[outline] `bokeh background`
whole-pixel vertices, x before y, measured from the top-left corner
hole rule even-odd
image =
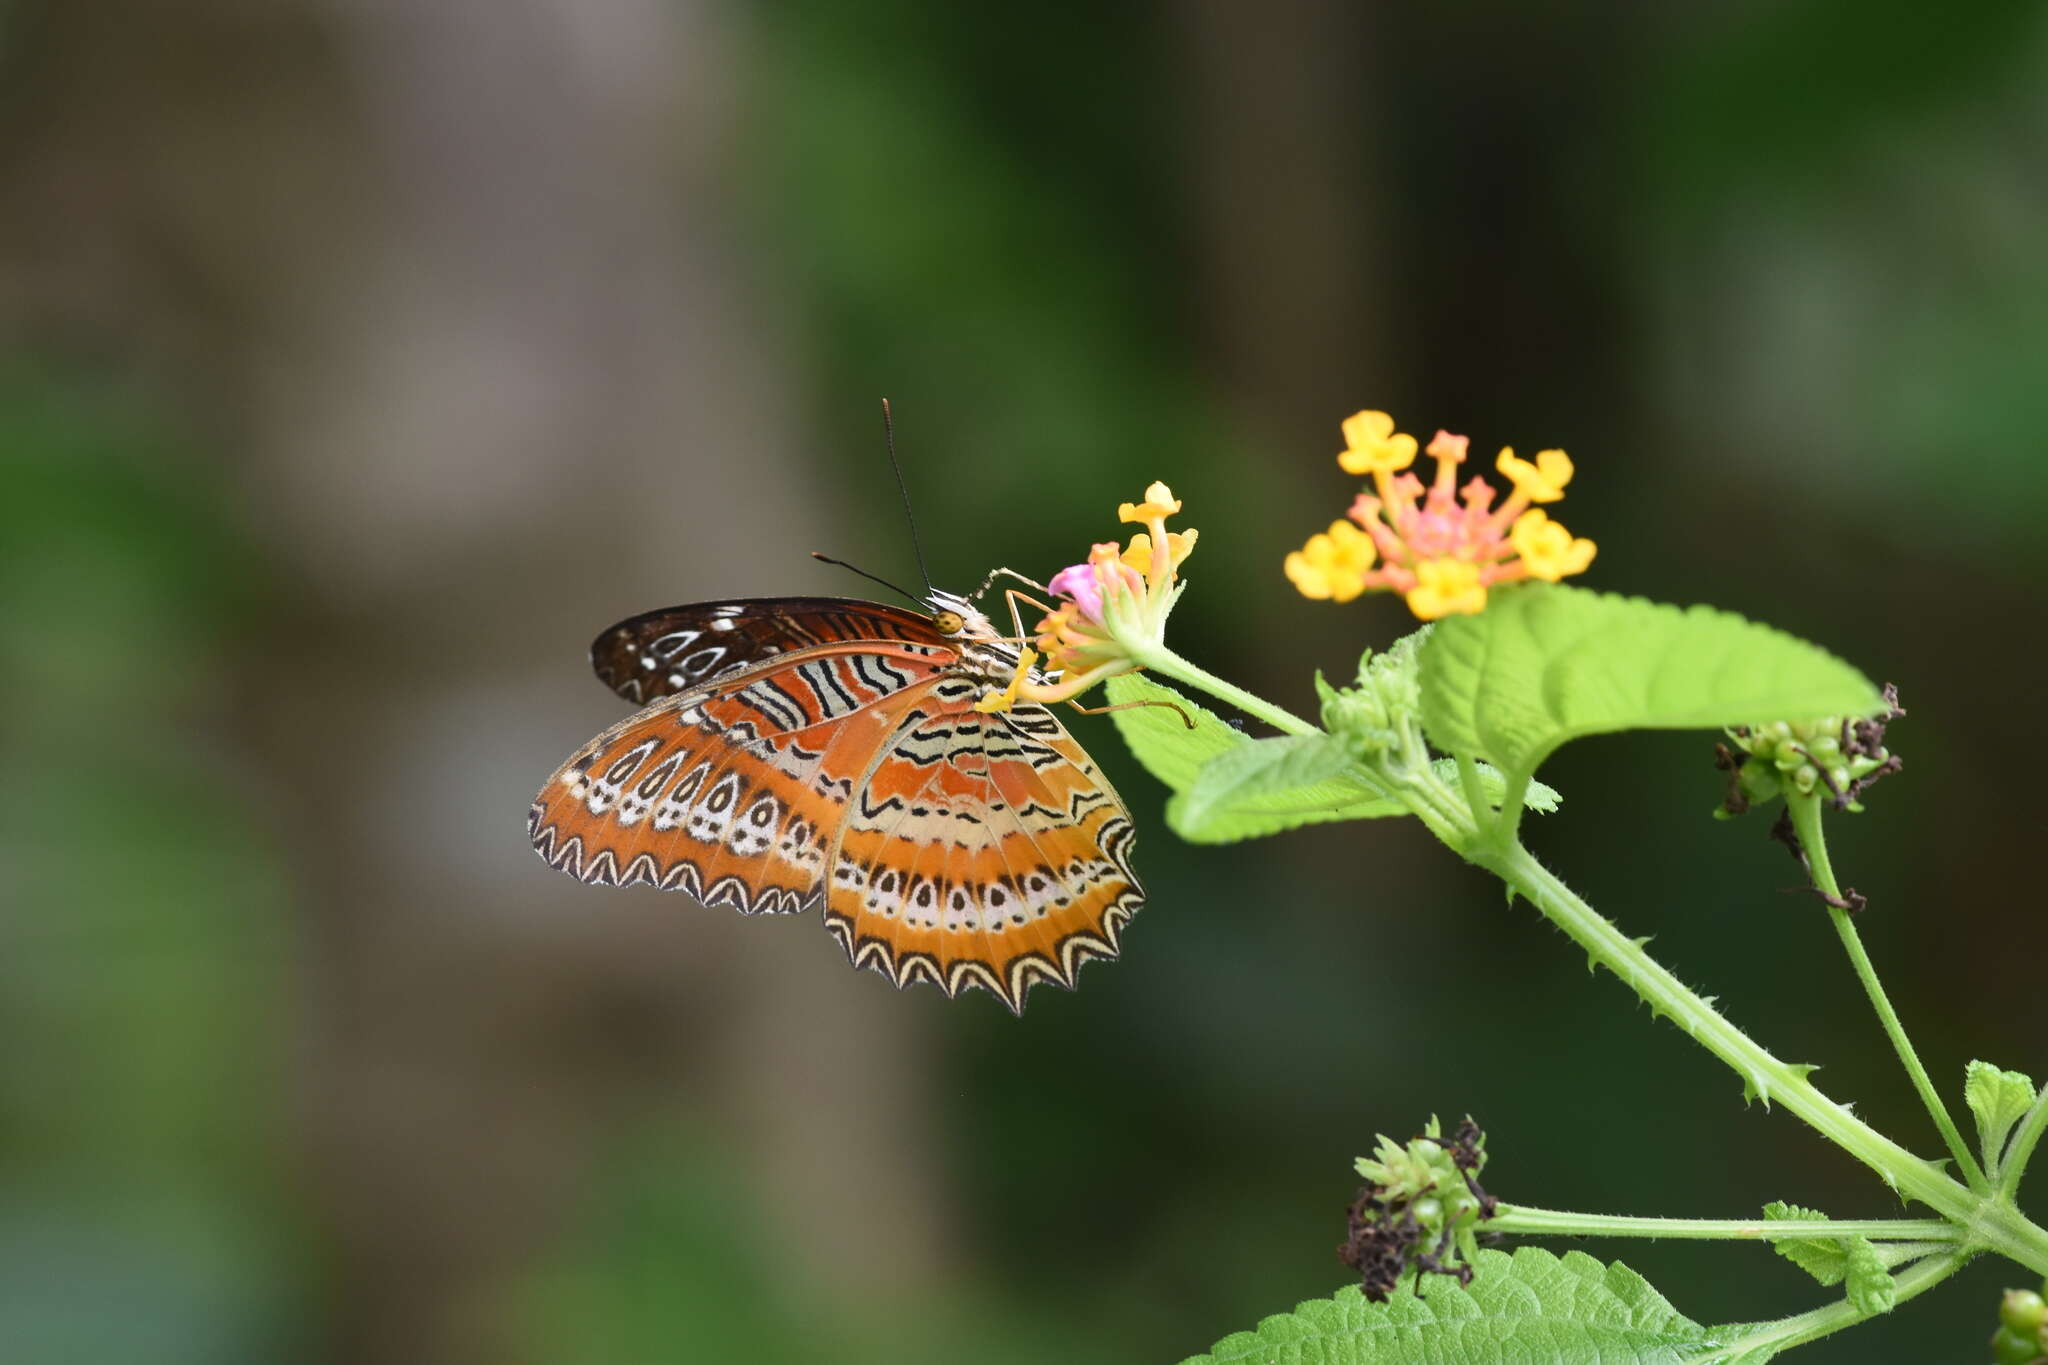
[[[1845,1216],[1893,1214],[1888,1192],[1785,1115],[1743,1108],[1732,1077],[1412,826],[1356,824],[1233,849],[1181,847],[1105,721],[1074,722],[1138,813],[1151,900],[1117,962],[1011,1016],[851,972],[814,918],[749,922],[658,893],[584,888],[535,861],[522,834],[529,795],[563,755],[621,714],[581,655],[596,629],[637,610],[712,596],[865,590],[807,551],[914,574],[876,417],[887,394],[937,578],[967,586],[995,562],[1043,575],[1111,533],[1115,502],[1164,477],[1204,534],[1175,636],[1187,654],[1288,704],[1408,626],[1397,603],[1306,603],[1280,577],[1280,556],[1347,505],[1336,422],[1361,406],[1580,462],[1566,520],[1602,545],[1593,585],[1740,609],[1824,642],[1905,689],[1907,773],[1837,839],[1894,997],[1953,1096],[1968,1057],[2042,1070],[2039,814],[2048,331],[2048,13],[2035,4],[1812,0],[1709,6],[1202,0],[1128,7],[664,0],[193,0],[172,4],[8,0],[0,12],[0,1358],[14,1363],[1170,1361],[1345,1280],[1334,1258],[1355,1154],[1438,1113],[1487,1125],[1497,1192],[1552,1207],[1732,1217],[1783,1196]],[[1760,821],[1717,825],[1710,735],[1588,741],[1545,771],[1567,803],[1533,833],[1539,852],[1783,1055],[1825,1063],[1826,1087],[1924,1151],[1936,1146],[1818,914]],[[1826,1295],[1764,1249],[1609,1244],[1703,1322],[1798,1311]],[[2010,1269],[1984,1263],[1946,1290],[1803,1358],[1976,1360]]]

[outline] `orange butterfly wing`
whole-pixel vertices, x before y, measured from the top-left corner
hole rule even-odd
[[[1039,706],[988,716],[971,709],[985,683],[925,618],[872,604],[794,598],[757,607],[777,610],[770,621],[748,620],[744,602],[666,609],[612,627],[592,651],[600,676],[618,692],[675,690],[584,746],[549,779],[531,808],[528,833],[545,861],[589,883],[658,885],[748,913],[796,913],[825,897],[827,926],[856,966],[875,967],[899,987],[923,978],[951,996],[972,985],[989,991],[1018,1013],[1031,986],[1045,980],[1071,988],[1084,961],[1116,957],[1121,930],[1144,899],[1128,860],[1133,822],[1115,792],[1055,718]],[[692,630],[740,661],[686,686]]]
[[[924,978],[951,996],[972,985],[989,991],[1018,1013],[1031,986],[1044,980],[1071,989],[1083,962],[1116,957],[1122,928],[1143,903],[1143,892],[1128,861],[1133,829],[1128,811],[1098,770],[1050,713],[1035,705],[987,716],[953,703],[940,686],[932,714],[912,714],[880,753],[835,842],[824,921],[856,965],[872,966],[900,986]]]
[[[958,654],[947,645],[865,641],[792,653],[700,688],[663,698],[585,745],[551,776],[531,808],[528,832],[537,851],[552,865],[587,882],[623,885],[645,882],[753,914],[803,911],[817,899],[829,845],[849,798],[902,712],[947,674]]]

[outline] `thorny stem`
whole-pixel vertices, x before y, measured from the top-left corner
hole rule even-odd
[[[1775,1101],[1870,1168],[1902,1195],[1928,1205],[1955,1226],[1962,1240],[1958,1254],[1913,1267],[1899,1277],[1901,1298],[1909,1297],[1949,1274],[1975,1250],[1990,1250],[2048,1277],[2048,1231],[2028,1220],[2007,1201],[1972,1190],[1864,1123],[1805,1078],[1811,1068],[1785,1063],[1755,1042],[1566,886],[1513,837],[1483,839],[1471,806],[1404,749],[1401,771],[1374,774],[1396,784],[1426,827],[1462,856],[1496,874],[1586,952],[1592,965],[1609,969],[1658,1014],[1665,1015],[1744,1079],[1746,1090],[1768,1103]],[[1135,662],[1203,690],[1291,735],[1321,734],[1316,726],[1185,661],[1160,645],[1132,654]],[[1837,1305],[1786,1321],[1814,1326],[1806,1341],[1858,1320]],[[2027,1118],[2029,1149],[2048,1119],[2035,1112]]]
[[[1613,971],[1658,1013],[1664,1014],[1743,1077],[1748,1088],[1767,1102],[1777,1102],[1872,1169],[1906,1196],[1921,1201],[1961,1227],[1972,1244],[1990,1249],[2048,1276],[2048,1233],[2019,1214],[1972,1191],[1870,1127],[1807,1080],[1805,1068],[1784,1063],[1748,1037],[1565,886],[1518,843],[1502,854],[1488,849],[1483,860],[1587,952],[1593,963]]]
[[[1786,800],[1791,820],[1809,867],[1814,885],[1827,900],[1829,913],[1857,976],[1901,1062],[1971,1190],[1988,1194],[1991,1187],[1923,1066],[1881,984],[1848,910],[1841,905],[1843,898],[1831,866],[1826,845],[1819,794],[1787,793]]]

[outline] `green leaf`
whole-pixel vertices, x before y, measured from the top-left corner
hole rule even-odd
[[[1846,1241],[1859,1239],[1786,1239],[1773,1241],[1771,1245],[1779,1254],[1808,1272],[1822,1286],[1841,1284],[1848,1272],[1849,1259]],[[1764,1217],[1770,1221],[1830,1221],[1830,1215],[1780,1201],[1774,1201],[1764,1206]]]
[[[1320,734],[1243,740],[1207,762],[1184,795],[1186,819],[1197,824],[1231,806],[1263,796],[1328,787],[1347,790],[1348,801],[1370,795],[1347,748],[1331,736]],[[1390,801],[1388,806],[1397,811],[1404,808]]]
[[[1105,687],[1112,705],[1130,708],[1114,712],[1111,718],[1128,746],[1144,767],[1175,793],[1188,790],[1207,761],[1247,741],[1248,737],[1199,704],[1168,687],[1131,673],[1112,677]],[[1192,731],[1175,711],[1157,702],[1180,708],[1196,724]],[[1130,705],[1137,702],[1156,703],[1142,708]]]
[[[1771,1243],[1777,1252],[1812,1275],[1821,1285],[1830,1286],[1846,1281],[1846,1298],[1859,1312],[1872,1315],[1891,1311],[1897,1300],[1897,1286],[1883,1257],[1866,1238],[1852,1235],[1829,1239],[1776,1240]],[[1763,1209],[1768,1221],[1830,1221],[1827,1214],[1774,1200]]]
[[[1869,1241],[1860,1237],[1848,1238],[1846,1278],[1848,1300],[1859,1312],[1872,1315],[1891,1312],[1897,1300],[1897,1285],[1883,1259]]]
[[[1168,802],[1168,822],[1183,838],[1200,843],[1231,842],[1313,823],[1409,814],[1407,804],[1368,785],[1343,744],[1325,734],[1253,740],[1243,739],[1205,764],[1191,786]]]
[[[1132,675],[1121,675],[1108,683],[1111,702],[1122,705],[1132,701],[1173,702],[1197,722],[1192,731],[1176,712],[1159,705],[1115,712],[1118,728],[1142,764],[1176,794],[1167,807],[1168,824],[1186,840],[1197,843],[1228,843],[1316,823],[1409,814],[1407,804],[1377,788],[1362,774],[1346,746],[1326,734],[1253,740],[1170,687]],[[1560,798],[1553,789],[1532,782],[1525,803],[1537,811],[1554,811]],[[1506,786],[1500,773],[1481,764],[1481,789],[1488,800],[1499,801]],[[1459,777],[1454,761],[1442,759],[1435,765],[1440,778],[1458,787]]]
[[[1562,803],[1561,793],[1545,784],[1532,778],[1528,783],[1524,793],[1523,804],[1526,809],[1544,814],[1554,813]],[[1505,794],[1506,778],[1498,769],[1482,761],[1476,761],[1481,790],[1488,801],[1496,806]],[[1452,786],[1462,790],[1462,783],[1455,758],[1441,758],[1433,761],[1433,768]]]
[[[2030,1078],[2021,1073],[2003,1070],[1985,1062],[1972,1060],[1966,1068],[1965,1099],[1976,1121],[1983,1160],[1986,1167],[1996,1169],[2012,1128],[2035,1102],[2036,1088]]]
[[[1404,1289],[1384,1304],[1369,1303],[1355,1286],[1341,1290],[1332,1298],[1301,1303],[1293,1312],[1266,1318],[1255,1330],[1231,1335],[1184,1365],[1257,1362],[1261,1365],[1479,1365],[1560,1365],[1620,1361],[1643,1365],[1686,1361],[1729,1341],[1683,1317],[1638,1275],[1619,1263],[1603,1264],[1578,1251],[1561,1257],[1526,1246],[1512,1254],[1486,1249],[1477,1254],[1473,1283],[1466,1289],[1446,1277],[1424,1276],[1420,1295],[1404,1279]]]
[[[1228,843],[1314,823],[1407,815],[1411,809],[1397,796],[1383,794],[1359,775],[1346,745],[1329,735],[1247,740],[1206,763],[1189,789],[1168,802],[1169,825],[1191,843]],[[1562,799],[1557,791],[1533,780],[1525,792],[1524,805],[1541,813],[1554,812]],[[1496,805],[1505,794],[1506,780],[1497,770],[1483,763],[1477,765],[1483,799]],[[1462,778],[1454,759],[1437,759],[1431,764],[1439,781],[1462,790]]]
[[[1482,613],[1440,620],[1422,650],[1423,720],[1429,739],[1442,750],[1485,757],[1510,773],[1531,773],[1556,747],[1575,737],[1639,728],[1715,728],[1778,719],[1877,714],[1886,703],[1864,675],[1819,647],[1729,613],[1705,607],[1681,608],[1557,585],[1531,584],[1498,593]]]

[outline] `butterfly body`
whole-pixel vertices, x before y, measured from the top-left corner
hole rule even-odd
[[[1120,931],[1144,898],[1128,860],[1132,821],[1115,792],[1050,711],[1028,704],[986,715],[973,703],[1015,672],[1019,654],[966,599],[934,592],[930,614],[850,599],[790,598],[692,604],[636,616],[601,633],[590,652],[599,679],[642,710],[584,746],[549,779],[530,811],[529,835],[544,860],[589,883],[655,885],[748,913],[793,913],[823,903],[825,924],[855,964],[879,970],[899,986],[926,979],[950,996],[971,985],[990,991],[1015,1011],[1039,980],[1071,987],[1083,961],[1116,956]]]

